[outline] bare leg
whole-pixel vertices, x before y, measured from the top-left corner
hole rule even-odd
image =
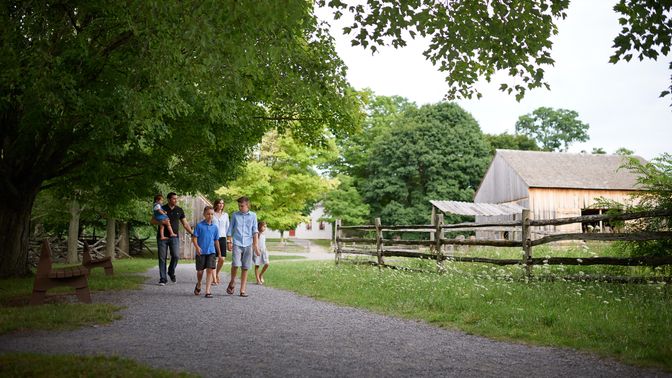
[[[260,273],[259,274],[259,280],[260,280],[263,285],[265,282],[263,278],[263,274],[265,273],[269,266],[269,264],[265,264],[262,269]]]
[[[237,271],[237,267],[234,267],[232,264],[231,271],[231,276],[228,288],[227,287],[227,292],[228,294],[232,294],[233,293],[233,289],[235,289],[235,282]]]
[[[169,217],[162,222],[162,225],[166,226],[167,228],[170,236],[173,237],[178,236],[174,232],[171,225]]]
[[[257,284],[261,284],[262,282],[260,278],[261,278],[259,272],[259,266],[257,265],[255,265],[255,272],[256,282]]]
[[[214,269],[207,268],[206,281],[206,295],[211,293],[211,285],[213,277],[213,273]]]
[[[168,238],[164,236],[164,225],[165,224],[161,223],[159,225],[159,230],[160,240],[167,240]]]
[[[241,283],[240,292],[242,293],[246,293],[247,275],[248,269],[241,269]]]
[[[199,295],[200,293],[201,284],[202,280],[203,272],[202,270],[198,271],[197,272],[197,282],[194,292],[195,295]]]
[[[225,257],[221,256],[222,257],[218,257],[217,265],[216,270],[216,275],[214,278],[214,282],[218,284],[221,284],[220,276],[220,272],[222,268],[225,261]]]

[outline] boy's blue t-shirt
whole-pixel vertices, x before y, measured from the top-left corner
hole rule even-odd
[[[193,231],[193,235],[197,238],[197,244],[201,249],[201,253],[205,255],[212,254],[216,253],[215,244],[214,244],[219,238],[218,227],[213,223],[209,224],[204,220],[197,224]]]

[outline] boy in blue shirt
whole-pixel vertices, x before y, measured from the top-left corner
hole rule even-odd
[[[258,227],[256,214],[250,210],[249,198],[244,196],[237,199],[239,211],[233,213],[231,219],[227,233],[227,249],[232,251],[232,257],[231,278],[226,291],[230,295],[234,293],[236,276],[238,268],[241,268],[241,276],[240,297],[247,297],[246,289],[247,279],[247,272],[250,268],[252,264],[252,254],[260,255],[258,244]]]
[[[211,286],[213,279],[213,273],[216,266],[216,256],[221,254],[218,240],[219,236],[218,227],[213,222],[214,214],[214,210],[212,206],[206,206],[203,213],[204,219],[197,224],[193,232],[192,241],[196,251],[195,259],[197,274],[197,283],[194,290],[194,295],[199,295],[201,290],[201,283],[204,269],[207,269],[206,282],[206,289],[205,298],[212,298],[211,290]]]

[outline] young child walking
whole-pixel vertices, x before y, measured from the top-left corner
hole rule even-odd
[[[156,195],[154,198],[153,212],[153,216],[159,224],[159,230],[160,240],[166,240],[169,238],[164,235],[164,228],[168,229],[170,237],[177,237],[172,228],[169,217],[167,216],[167,212],[164,210],[162,205],[163,201],[163,195]]]
[[[262,286],[265,282],[263,276],[268,268],[269,264],[269,260],[268,253],[266,247],[264,231],[266,230],[266,222],[260,221],[258,224],[258,243],[260,255],[254,256],[255,270],[256,283]],[[261,272],[259,272],[259,267],[262,266]]]
[[[219,236],[218,227],[213,223],[214,211],[212,206],[205,206],[203,213],[204,219],[197,224],[193,232],[192,242],[196,251],[195,261],[197,273],[197,282],[194,291],[194,295],[199,295],[201,291],[201,283],[204,270],[207,268],[205,298],[212,298],[211,287],[216,266],[216,256],[221,254],[218,240]]]

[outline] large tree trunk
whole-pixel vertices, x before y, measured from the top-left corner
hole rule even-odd
[[[122,255],[130,256],[129,245],[129,231],[128,222],[120,222],[119,228],[120,238],[119,244],[119,248],[121,251]]]
[[[74,264],[78,262],[78,255],[77,248],[78,250],[79,227],[81,210],[79,202],[74,198],[69,204],[70,219],[68,233],[67,256],[67,263]]]
[[[28,255],[30,228],[30,218],[33,204],[38,192],[37,188],[32,192],[22,192],[20,196],[5,197],[0,202],[0,277],[23,276],[27,275],[30,271],[28,265]]]
[[[116,242],[115,225],[115,218],[108,216],[106,220],[107,220],[106,235],[106,256],[111,257],[114,261],[115,253]]]

